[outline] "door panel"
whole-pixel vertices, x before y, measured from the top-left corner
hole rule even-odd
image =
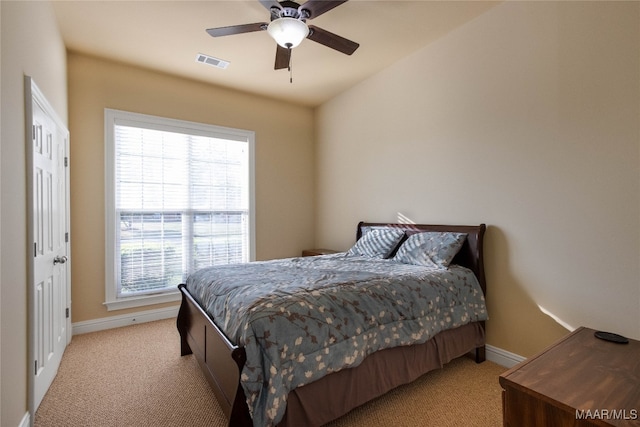
[[[70,338],[69,329],[70,320],[67,315],[70,288],[68,267],[69,247],[67,236],[68,224],[68,173],[67,169],[68,131],[62,126],[44,97],[34,84],[29,81],[32,90],[30,97],[31,104],[27,111],[31,115],[30,150],[28,157],[31,163],[31,181],[30,213],[32,230],[29,234],[33,240],[33,248],[31,268],[32,287],[30,300],[33,374],[31,384],[30,409],[34,414],[57,372],[63,353]]]

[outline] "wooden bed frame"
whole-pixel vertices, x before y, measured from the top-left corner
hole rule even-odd
[[[189,293],[184,284],[178,286],[182,294],[182,301],[177,320],[177,326],[181,339],[181,355],[194,354],[224,413],[229,420],[229,426],[236,427],[253,426],[243,389],[240,383],[240,374],[246,360],[245,350],[230,341]],[[370,223],[359,222],[357,230],[357,240],[362,236],[362,227],[380,226],[401,228],[409,234],[427,231],[447,231],[467,233],[467,238],[460,251],[453,260],[453,264],[461,265],[471,269],[475,274],[486,296],[486,285],[483,260],[483,238],[486,227],[483,223],[478,226],[463,226],[407,224]],[[479,363],[485,361],[484,332],[484,322],[477,322],[482,332],[482,345],[474,344],[469,348],[464,348],[462,354],[475,350],[475,361]],[[325,400],[331,399],[333,392],[317,398]],[[369,398],[347,409],[342,415],[354,407],[367,402]],[[325,376],[311,385],[327,380]],[[357,367],[344,370],[348,371],[357,369]],[[340,371],[328,376],[336,376]]]

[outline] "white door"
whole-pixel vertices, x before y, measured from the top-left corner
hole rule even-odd
[[[33,376],[32,389],[33,414],[36,410],[56,375],[63,353],[70,338],[69,299],[70,287],[68,216],[68,131],[60,124],[51,108],[35,85],[31,81],[31,104],[32,122],[30,142],[31,148],[29,157],[32,163],[31,202],[30,211],[33,229],[29,234],[32,239],[32,286],[30,298],[31,306],[31,324]]]

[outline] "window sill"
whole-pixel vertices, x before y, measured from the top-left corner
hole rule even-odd
[[[181,301],[181,293],[177,291],[175,292],[154,295],[150,295],[135,297],[124,298],[111,301],[107,301],[103,304],[107,307],[108,311],[118,310],[138,307],[163,303]]]

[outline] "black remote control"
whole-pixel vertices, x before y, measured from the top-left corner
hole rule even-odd
[[[625,344],[629,343],[629,339],[625,337],[618,334],[602,331],[596,331],[594,334],[597,338],[608,341],[616,343]]]

